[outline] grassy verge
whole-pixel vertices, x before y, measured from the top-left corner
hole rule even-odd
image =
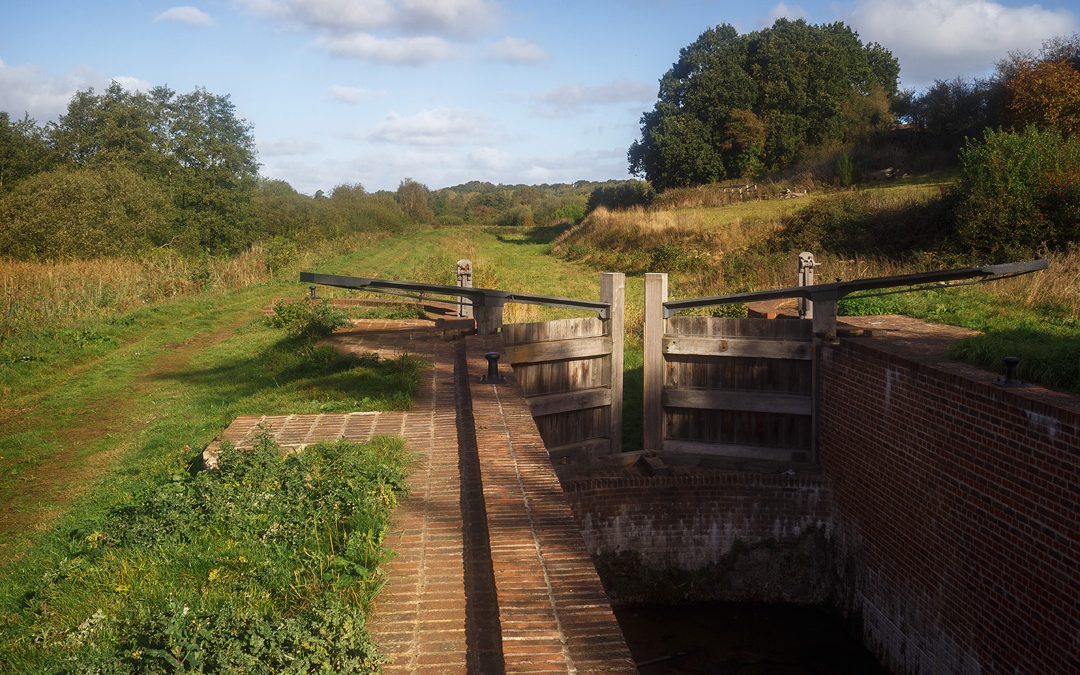
[[[956,255],[916,251],[919,243],[931,248],[944,235],[934,220],[951,177],[931,175],[844,192],[791,199],[754,200],[722,206],[677,207],[679,200],[660,208],[611,212],[599,210],[557,238],[552,250],[560,258],[596,267],[669,272],[671,297],[693,297],[791,286],[795,283],[797,251],[812,250],[819,264],[818,280],[853,279],[968,266],[979,262]],[[1004,355],[1021,355],[1021,376],[1031,381],[1080,393],[1080,246],[1048,255],[1050,270],[975,289],[925,292],[848,302],[843,307],[848,314],[895,313],[982,330],[986,335],[959,343],[950,351],[954,358],[997,369]],[[710,204],[706,189],[702,195],[687,193],[682,202]],[[634,326],[636,317],[628,317],[628,327]]]
[[[400,439],[380,439],[362,447],[347,442],[317,445],[286,457],[266,438],[250,451],[223,450],[218,471],[154,475],[126,502],[82,523],[62,540],[67,549],[33,577],[5,587],[0,664],[6,672],[50,671],[113,672],[215,671],[242,672],[373,671],[378,664],[376,653],[364,627],[365,609],[382,582],[377,568],[386,556],[382,544],[390,513],[404,489],[405,459]]]
[[[1002,303],[999,295],[981,290],[953,289],[874,297],[845,299],[840,302],[839,313],[849,315],[901,314],[931,321],[970,328],[985,334],[959,341],[950,347],[950,357],[997,370],[1003,370],[1002,360],[1007,354],[1022,357],[1017,371],[1022,379],[1080,393],[1080,319],[1067,307],[1048,305],[1025,306],[1019,303]]]

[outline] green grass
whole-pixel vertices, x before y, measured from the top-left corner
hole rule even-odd
[[[7,507],[0,535],[0,559],[0,670],[62,670],[94,663],[150,670],[212,663],[225,670],[246,670],[252,653],[271,666],[282,653],[315,649],[326,664],[371,658],[370,646],[358,627],[377,576],[356,575],[356,561],[340,561],[342,542],[333,535],[259,553],[262,538],[240,528],[267,528],[267,516],[244,508],[244,518],[214,520],[225,512],[199,497],[245,487],[245,478],[208,486],[212,476],[187,473],[194,456],[237,415],[405,408],[422,364],[409,358],[388,361],[342,356],[270,327],[261,312],[275,297],[304,295],[305,285],[277,281],[232,292],[211,292],[60,330],[45,329],[7,339],[0,349],[0,403],[9,422],[0,432],[0,493]],[[450,282],[457,258],[474,258],[479,284],[568,297],[597,298],[598,274],[548,256],[550,233],[540,230],[460,228],[419,232],[320,264],[315,271]],[[631,385],[640,369],[640,342],[631,341],[627,354],[629,400],[627,448],[640,444],[640,388]],[[517,320],[536,320],[583,313],[519,306]],[[641,280],[629,279],[630,313],[640,312]],[[374,570],[374,548],[367,547],[361,568]],[[351,600],[342,605],[340,589],[349,573]],[[264,467],[259,475],[272,482],[284,479]],[[248,497],[224,496],[233,509]],[[267,616],[278,617],[281,627],[267,628]],[[385,317],[385,309],[357,311]],[[320,626],[329,632],[310,636]]]
[[[969,289],[925,291],[867,298],[849,298],[840,301],[840,314],[854,315],[901,314],[931,321],[970,328],[985,334],[958,341],[950,347],[949,357],[1003,372],[1002,358],[1010,355],[1022,358],[1017,371],[1021,379],[1080,393],[1080,320],[1065,309],[1044,306],[1031,307],[1002,303],[1001,299],[981,290]]]
[[[47,671],[118,672],[216,671],[221,672],[351,672],[375,670],[379,659],[365,629],[365,611],[383,581],[378,569],[386,556],[382,543],[391,512],[405,488],[405,458],[402,440],[381,438],[363,446],[347,442],[315,445],[287,457],[266,437],[250,451],[223,449],[216,472],[157,474],[127,501],[83,522],[64,537],[65,551],[20,584],[5,586],[0,627],[0,668],[7,672]]]

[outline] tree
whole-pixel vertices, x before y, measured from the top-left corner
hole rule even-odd
[[[116,165],[91,168],[65,167],[37,174],[22,181],[0,201],[0,255],[29,259],[86,258],[140,252],[165,242],[169,208],[168,198],[159,185],[145,179],[129,168]]]
[[[1056,128],[1066,134],[1074,134],[1080,130],[1080,72],[1069,61],[1062,59],[1034,63],[1028,62],[1017,68],[1014,76],[1007,83],[1009,98],[1009,121],[1015,128],[1022,128],[1028,125]]]
[[[182,251],[235,252],[252,242],[254,234],[253,200],[259,168],[250,124],[236,116],[235,107],[227,96],[216,95],[200,88],[181,96],[166,87],[156,87],[148,93],[131,93],[114,81],[101,95],[92,89],[76,92],[61,118],[45,132],[62,161],[74,167],[126,167],[166,189],[173,203],[170,242]]]
[[[53,156],[45,139],[44,132],[27,114],[20,121],[12,122],[8,113],[0,111],[0,195],[10,191],[19,181],[47,169],[53,162]]]
[[[409,178],[405,178],[400,183],[396,193],[396,199],[407,216],[416,223],[426,223],[432,220],[433,214],[428,205],[429,190],[426,186]]]
[[[641,138],[631,145],[628,156],[631,173],[645,177],[660,189],[750,175],[764,169],[780,168],[800,160],[807,148],[837,143],[870,125],[880,125],[882,101],[886,104],[897,94],[898,61],[876,42],[864,46],[850,28],[843,24],[811,25],[801,20],[778,19],[772,27],[741,36],[728,24],[708,29],[690,45],[680,51],[679,59],[661,79],[657,104],[641,117]]]

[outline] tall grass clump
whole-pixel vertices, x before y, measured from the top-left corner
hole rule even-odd
[[[30,570],[3,593],[0,635],[0,671],[23,672],[373,672],[380,660],[365,626],[367,609],[385,579],[379,566],[387,559],[384,537],[392,510],[406,490],[406,456],[400,439],[378,438],[363,446],[347,442],[320,444],[286,456],[267,436],[246,452],[224,447],[217,470],[156,476],[126,502],[72,531],[65,546],[44,569]]]
[[[27,261],[0,257],[0,338],[45,326],[66,326],[89,319],[106,317],[140,307],[213,289],[235,289],[290,275],[302,265],[327,255],[357,249],[386,235],[375,233],[355,233],[332,240],[320,240],[304,248],[303,252],[289,240],[274,240],[254,246],[235,256],[182,256],[167,249],[158,249],[138,256],[54,261]]]

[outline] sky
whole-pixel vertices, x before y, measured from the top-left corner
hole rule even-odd
[[[1080,31],[1080,0],[1030,3],[981,0],[881,0],[762,2],[643,0],[225,0],[184,5],[150,0],[0,0],[0,109],[20,118],[25,111],[41,123],[58,119],[75,90],[106,87],[113,78],[132,91],[164,84],[181,93],[198,87],[230,96],[238,115],[252,124],[263,176],[286,180],[305,194],[358,182],[370,190],[395,189],[406,176],[436,189],[472,180],[531,184],[628,178],[626,149],[640,134],[639,117],[656,101],[658,80],[678,57],[679,51],[712,25],[728,22],[743,33],[769,26],[777,17],[804,18],[813,23],[844,21],[866,42],[878,41],[900,59],[902,86],[921,90],[936,80],[987,75],[997,60],[1014,50],[1037,51],[1045,39]]]

